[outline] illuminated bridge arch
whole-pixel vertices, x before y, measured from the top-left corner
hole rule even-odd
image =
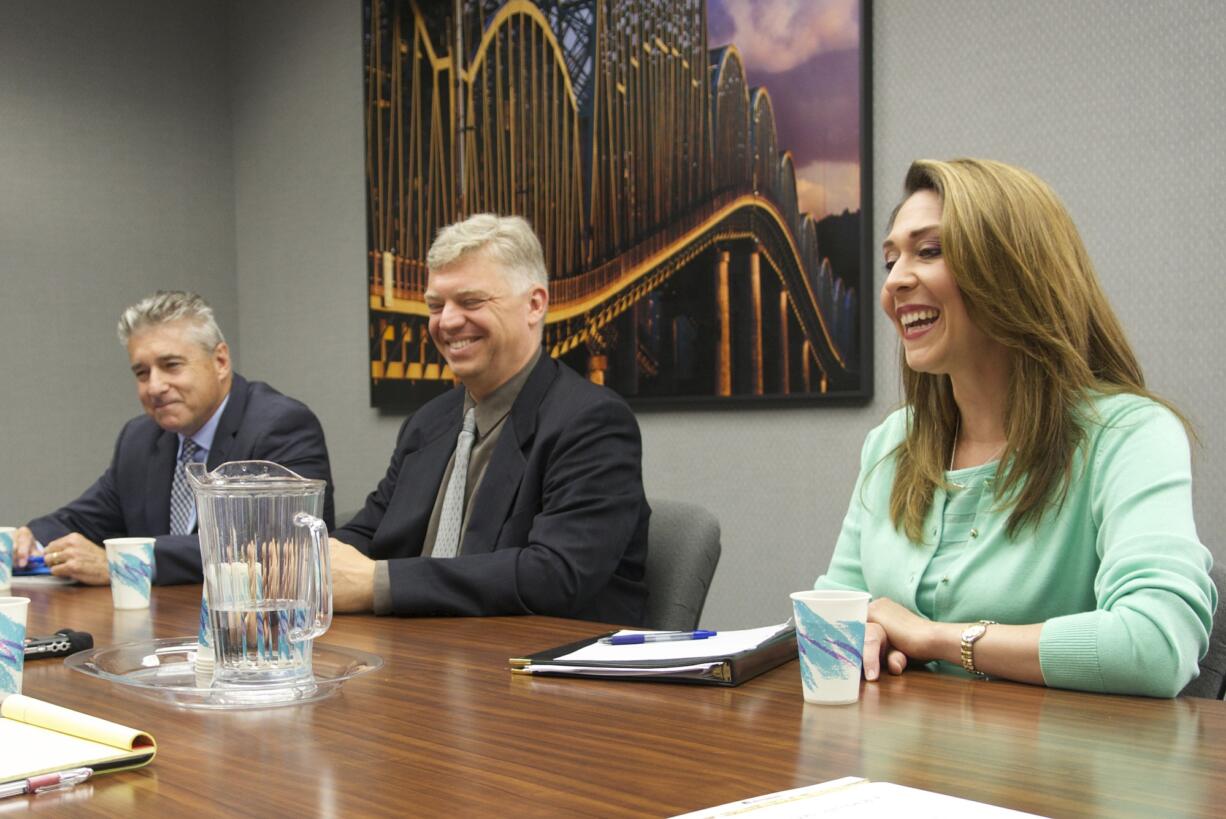
[[[743,189],[752,186],[752,149],[749,143],[749,90],[741,57],[734,44],[713,51],[712,58],[713,80],[713,125],[715,182],[718,189]]]
[[[578,105],[563,52],[542,12],[530,0],[508,0],[489,22],[464,77],[468,92],[466,101],[464,203],[465,211],[522,215],[530,221],[542,242],[547,269],[562,277],[578,272],[582,266],[580,239],[584,222]]]
[[[797,239],[803,250],[804,246],[800,241],[800,234],[803,227],[799,209],[794,161],[791,152],[785,150],[779,157],[777,173],[772,185],[770,194],[783,212],[788,224],[792,227]]]
[[[801,247],[779,206],[764,196],[746,194],[732,198],[711,210],[700,211],[681,225],[670,243],[659,245],[649,242],[644,248],[554,288],[550,310],[546,318],[545,341],[553,356],[565,355],[576,347],[599,337],[601,330],[703,252],[730,242],[751,241],[788,293],[792,310],[807,337],[821,342],[813,345],[814,361],[824,373],[844,370],[847,362],[834,341],[834,322],[827,316],[829,299],[835,298],[837,285],[828,277],[816,280],[808,274]]]
[[[791,309],[808,338],[815,342],[813,347],[814,359],[824,373],[840,372],[846,368],[846,357],[836,339],[836,327],[832,310],[835,304],[833,289],[829,284],[815,286],[808,261],[797,238],[798,234],[775,202],[760,197],[754,208],[744,215],[751,219],[751,230],[766,264],[778,277],[789,296]],[[828,260],[825,269],[829,273]]]
[[[445,182],[454,175],[447,125],[451,109],[451,59],[437,54],[415,3],[409,18],[392,14],[391,6],[380,6],[385,25],[372,27],[369,49],[374,58],[368,68],[366,111],[369,245],[371,249],[371,293],[380,285],[384,253],[393,255],[397,263],[394,272],[403,298],[413,290],[410,279],[415,279],[412,261],[423,259],[431,239],[438,228],[450,221],[455,211],[453,189]]]
[[[802,257],[806,259],[818,259],[819,248],[816,221],[806,212],[801,220],[800,227],[796,238],[799,245]]]
[[[753,169],[753,190],[764,191],[773,195],[777,193],[775,184],[778,174],[778,157],[775,119],[769,93],[765,88],[758,87],[751,91],[751,117],[750,128]]]
[[[594,99],[589,116],[591,134],[588,149],[590,192],[591,263],[595,266],[616,257],[709,197],[711,188],[710,105],[707,78],[705,3],[698,0],[638,0],[632,3],[595,0]]]

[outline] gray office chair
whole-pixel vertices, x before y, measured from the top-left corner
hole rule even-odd
[[[1208,651],[1205,657],[1200,664],[1200,674],[1183,689],[1179,696],[1187,696],[1220,699],[1226,694],[1226,603],[1221,602],[1226,592],[1226,566],[1217,563],[1210,572],[1210,576],[1218,590],[1219,606],[1214,618]]]
[[[701,506],[668,500],[651,501],[652,514],[650,519],[645,579],[648,591],[644,624],[646,628],[666,630],[691,630],[697,627],[721,552],[719,523],[714,515]]]

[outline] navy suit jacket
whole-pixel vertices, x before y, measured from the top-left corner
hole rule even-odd
[[[119,435],[110,466],[102,476],[76,500],[50,514],[30,522],[29,526],[42,544],[76,531],[101,546],[105,538],[132,536],[155,536],[156,583],[163,584],[202,582],[201,559],[197,535],[169,535],[170,489],[178,448],[177,434],[163,430],[146,414],[128,421]],[[302,403],[284,395],[262,382],[249,382],[235,372],[225,410],[219,420],[207,461],[208,469],[233,460],[269,460],[288,467],[304,477],[327,480],[324,519],[331,529],[334,515],[330,466],[322,427],[313,412]]]
[[[377,560],[388,560],[393,612],[402,615],[483,615],[540,614],[633,625],[641,623],[646,595],[644,572],[650,511],[642,486],[640,433],[631,409],[613,391],[594,385],[543,353],[517,397],[474,497],[459,556],[447,559],[421,558],[425,535],[445,469],[453,453],[461,426],[464,389],[456,389],[427,403],[402,425],[388,471],[357,516],[333,535]]]

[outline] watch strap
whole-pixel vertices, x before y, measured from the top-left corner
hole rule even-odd
[[[965,670],[979,678],[986,679],[987,675],[977,669],[974,660],[974,644],[986,634],[988,626],[997,624],[997,621],[985,620],[979,620],[977,623],[985,627],[979,633],[968,637],[966,631],[962,633],[960,650],[962,666]]]

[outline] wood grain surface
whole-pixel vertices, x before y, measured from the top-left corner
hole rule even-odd
[[[322,642],[370,651],[386,659],[383,669],[345,684],[337,696],[315,704],[256,711],[198,713],[143,699],[119,686],[71,671],[57,659],[30,662],[25,669],[24,693],[151,732],[160,744],[156,762],[141,770],[105,775],[70,791],[0,801],[0,817],[29,810],[64,815],[157,816],[218,815],[305,816],[663,816],[848,775],[893,782],[1052,816],[1126,816],[1221,815],[1226,799],[1226,703],[1194,699],[1166,701],[1057,691],[1003,682],[979,682],[915,672],[864,686],[859,704],[829,707],[803,704],[795,661],[734,689],[661,683],[533,678],[510,675],[506,660],[599,632],[600,625],[541,617],[414,619],[338,616]],[[157,588],[149,612],[115,612],[107,588],[16,588],[31,600],[29,633],[42,635],[64,627],[92,631],[97,644],[195,634],[200,587]]]

